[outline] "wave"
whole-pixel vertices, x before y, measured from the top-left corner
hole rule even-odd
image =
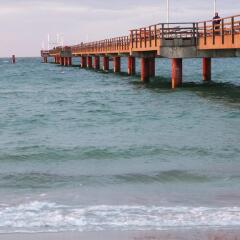
[[[105,186],[110,185],[133,184],[155,184],[153,183],[164,184],[180,183],[191,184],[200,184],[214,182],[222,182],[226,184],[233,181],[240,181],[240,176],[236,175],[228,177],[224,176],[219,176],[199,174],[186,171],[174,170],[170,170],[168,171],[163,171],[144,173],[111,174],[103,174],[101,175],[98,173],[90,175],[79,174],[77,175],[72,175],[56,174],[36,172],[16,173],[12,173],[0,174],[0,189],[11,189],[52,188],[69,186],[73,186],[77,187],[82,186]]]
[[[0,207],[0,233],[23,232],[48,232],[71,231],[82,231],[125,230],[157,230],[177,228],[178,229],[195,227],[240,227],[240,207],[225,207],[221,208],[195,207],[180,206],[176,207],[152,206],[130,206],[126,205],[118,206],[103,205],[93,206],[69,206],[59,205],[55,203],[43,202],[36,201],[15,206],[7,207]]]
[[[161,156],[165,157],[178,156],[180,155],[185,156],[197,156],[201,157],[215,155],[217,154],[215,149],[199,147],[185,147],[185,146],[177,148],[178,147],[164,146],[135,146],[135,145],[123,148],[115,147],[96,147],[92,146],[80,147],[71,147],[67,148],[61,147],[51,147],[43,145],[33,145],[29,146],[18,147],[13,149],[11,148],[7,149],[2,149],[0,156],[0,161],[20,161],[37,160],[44,161],[55,160],[59,161],[64,160],[90,160],[88,159],[104,160],[125,159],[141,157],[154,156],[160,158]]]

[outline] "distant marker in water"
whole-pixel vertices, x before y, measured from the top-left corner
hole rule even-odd
[[[15,64],[16,63],[16,59],[15,55],[12,55],[12,64]]]

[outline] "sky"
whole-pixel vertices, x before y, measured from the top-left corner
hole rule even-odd
[[[50,33],[50,42],[55,44],[58,34],[64,38],[64,45],[71,45],[82,42],[100,40],[112,37],[127,35],[129,30],[162,22],[166,22],[166,4],[167,0],[0,0],[0,34],[1,38],[0,51],[0,57],[8,57],[14,54],[19,57],[35,56],[39,56],[43,40],[45,43],[45,48],[47,48],[47,37]],[[213,0],[170,0],[170,22],[210,20],[213,16]],[[240,0],[217,0],[217,9],[222,17],[240,14]]]

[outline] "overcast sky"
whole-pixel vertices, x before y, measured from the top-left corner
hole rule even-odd
[[[0,0],[0,34],[1,38],[0,51],[0,57],[5,57],[14,54],[18,56],[38,56],[40,51],[43,39],[47,43],[47,36],[50,32],[51,41],[55,41],[57,33],[64,35],[65,44],[74,44],[87,41],[104,39],[109,37],[125,35],[128,34],[128,30],[132,28],[140,27],[161,22],[166,22],[166,0]],[[189,21],[206,20],[212,18],[213,12],[213,0],[170,0],[171,4],[171,21]],[[218,10],[222,17],[227,16],[240,14],[240,0],[217,0]]]

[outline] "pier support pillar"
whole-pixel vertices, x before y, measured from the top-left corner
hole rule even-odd
[[[155,58],[149,58],[149,76],[151,77],[155,77]]]
[[[121,69],[121,59],[118,55],[117,57],[114,57],[114,73],[120,73]]]
[[[71,66],[72,64],[72,58],[70,57],[65,57],[64,60],[65,58],[64,62],[65,60],[64,65],[65,66]]]
[[[203,69],[203,81],[211,81],[211,58],[203,58],[202,61],[203,67],[202,65]]]
[[[87,66],[90,70],[92,67],[92,57],[91,56],[87,56]]]
[[[48,63],[48,58],[47,57],[43,57],[43,63]]]
[[[135,57],[133,57],[129,56],[128,59],[128,75],[135,75],[136,69],[136,62]]]
[[[15,64],[16,63],[16,59],[15,55],[12,55],[12,64]]]
[[[68,58],[66,57],[64,57],[64,66],[68,66]]]
[[[64,57],[60,57],[60,63],[63,67],[64,65]]]
[[[177,86],[178,87],[182,85],[182,58],[176,58],[172,59],[172,87],[174,90]]]
[[[149,80],[149,72],[150,74],[149,65],[149,58],[141,58],[141,80],[144,82],[148,82]]]
[[[103,59],[103,70],[105,71],[109,71],[109,57],[108,56],[104,56]]]
[[[87,65],[86,56],[81,56],[81,68],[86,68]]]
[[[59,56],[56,56],[56,64],[60,64],[60,61]]]
[[[99,70],[100,68],[100,57],[98,56],[94,56],[94,66],[95,70]]]

